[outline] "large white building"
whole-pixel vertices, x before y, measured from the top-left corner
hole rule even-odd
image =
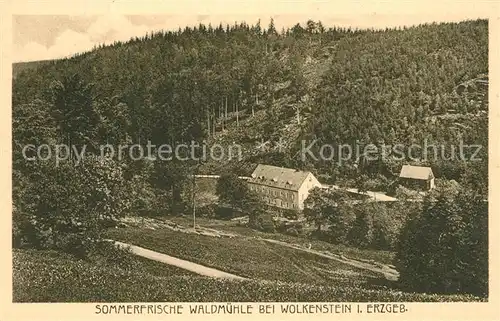
[[[307,197],[313,188],[322,186],[316,178],[311,172],[267,165],[259,164],[252,174],[250,179],[247,180],[250,190],[257,192],[262,198],[265,203],[269,205],[285,209],[298,210],[303,210],[304,206],[304,201]]]

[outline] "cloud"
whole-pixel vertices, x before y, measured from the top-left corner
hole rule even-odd
[[[30,42],[20,48],[18,47],[14,56],[14,61],[27,61],[51,59],[65,57],[73,54],[91,49],[95,44],[86,34],[67,29],[57,36],[52,46],[47,47],[37,42]]]
[[[158,29],[151,26],[132,24],[129,19],[122,15],[108,15],[98,17],[84,32],[78,32],[71,29],[67,29],[58,35],[50,46],[45,46],[36,41],[32,41],[25,44],[15,46],[14,61],[27,61],[53,59],[68,57],[76,53],[91,50],[93,47],[103,43],[109,44],[118,41],[125,41],[137,36],[142,36],[151,30]]]
[[[21,61],[28,61],[41,60],[50,59],[46,47],[42,45],[37,42],[30,42],[19,48],[17,48],[13,56],[13,60],[16,62]]]
[[[55,39],[55,45],[49,48],[49,53],[57,56],[61,56],[68,55],[68,53],[73,53],[82,51],[87,50],[93,46],[94,44],[87,35],[70,30],[66,30]]]
[[[108,42],[117,41],[125,41],[137,36],[142,36],[152,29],[152,26],[142,25],[135,25],[126,17],[122,15],[109,15],[105,16],[101,16],[88,28],[87,33],[89,38],[95,41],[104,41]],[[112,34],[114,38],[106,39],[106,36]]]

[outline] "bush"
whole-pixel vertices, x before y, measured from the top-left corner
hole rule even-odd
[[[281,222],[277,221],[279,222],[275,222],[276,230],[281,233],[293,236],[298,236],[303,235],[304,231],[303,228],[303,224],[300,222],[289,222],[283,221],[285,222]]]
[[[308,236],[312,239],[313,239],[326,242],[331,242],[331,238],[328,232],[329,231],[320,230],[316,230],[318,229],[311,231]]]
[[[42,238],[40,234],[37,230],[36,225],[31,216],[25,214],[21,212],[14,205],[13,216],[12,242],[14,248],[21,248],[29,245],[30,246],[36,248],[41,248],[43,242]]]
[[[215,210],[215,217],[218,219],[227,220],[236,217],[240,212],[230,207],[217,206]]]
[[[337,205],[337,209],[333,211],[336,214],[329,216],[329,223],[328,234],[331,242],[339,244],[348,244],[348,235],[351,228],[356,218],[356,214],[349,205],[344,203]]]
[[[416,291],[448,293],[472,293],[476,295],[488,296],[488,205],[481,196],[466,192],[462,192],[457,195],[451,195],[444,193],[427,197],[421,212],[411,217],[403,229],[397,251],[396,260],[396,265],[400,275],[400,281],[403,287]]]
[[[401,230],[407,219],[408,213],[415,213],[418,207],[414,203],[402,202],[397,202],[392,203],[370,202],[357,204],[353,206],[356,217],[348,234],[347,240],[348,244],[363,248],[370,248],[380,250],[393,250],[396,248]]]
[[[348,242],[352,245],[362,248],[367,248],[372,246],[374,230],[373,215],[370,211],[366,211],[361,209],[357,212],[355,222],[354,220],[353,225],[348,234]]]
[[[148,212],[144,212],[144,216],[155,217],[163,217],[167,215],[178,214],[173,212],[172,199],[170,191],[167,191],[163,189],[153,187],[152,190],[154,197],[154,199],[151,206],[151,210]]]
[[[16,245],[26,245],[41,248],[49,248],[65,250],[78,256],[85,256],[95,240],[99,239],[101,230],[105,227],[104,221],[108,224],[127,212],[130,207],[130,199],[121,168],[118,164],[109,159],[87,156],[82,164],[78,165],[68,162],[60,164],[57,168],[51,163],[38,162],[30,177],[33,183],[27,184],[22,192],[16,197],[17,203],[14,219],[13,237]]]
[[[88,253],[94,258],[101,258],[104,262],[102,263],[109,265],[120,268],[129,270],[134,268],[136,262],[131,259],[132,254],[129,247],[119,247],[110,241],[98,241],[92,249],[92,253]]]
[[[72,233],[64,234],[60,235],[60,242],[56,248],[65,252],[71,254],[77,258],[82,259],[86,259],[96,246],[97,239],[94,237],[90,237],[86,231],[83,231],[79,233]]]
[[[282,216],[290,220],[298,220],[299,216],[299,212],[294,210],[282,210],[281,212]]]
[[[272,233],[276,232],[276,229],[274,221],[272,215],[268,213],[266,213],[259,216],[256,221],[254,227],[255,228],[264,232],[268,233]]]
[[[249,191],[246,182],[238,178],[237,174],[231,173],[227,173],[220,176],[217,182],[216,189],[216,194],[219,198],[219,201],[230,204],[233,207],[240,207],[247,197]]]
[[[215,218],[218,208],[216,204],[209,204],[204,206],[198,207],[196,209],[196,215],[202,217],[211,218]]]
[[[301,234],[296,228],[292,227],[293,228],[286,229],[284,233],[289,235],[297,237]]]
[[[130,212],[132,215],[145,216],[149,216],[160,208],[160,209],[166,207],[164,206],[157,207],[157,197],[155,189],[150,185],[146,177],[147,177],[148,173],[142,173],[139,175],[134,175],[129,182],[131,202],[130,207]]]

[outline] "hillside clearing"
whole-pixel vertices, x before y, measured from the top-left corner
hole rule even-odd
[[[340,244],[334,244],[319,240],[288,235],[277,233],[267,233],[248,228],[240,225],[236,222],[232,221],[202,218],[196,218],[197,225],[216,230],[225,232],[231,235],[238,235],[253,238],[271,239],[305,247],[311,244],[313,250],[326,251],[354,259],[365,260],[370,260],[384,264],[389,265],[393,263],[394,253],[389,251],[366,249],[359,249],[354,247],[350,247]],[[167,220],[183,226],[192,226],[193,221],[192,217],[180,216],[171,216]]]
[[[364,283],[380,277],[380,273],[364,270],[342,262],[336,261],[310,253],[305,252],[264,241],[256,238],[217,238],[194,234],[181,233],[166,229],[150,230],[135,228],[122,228],[109,231],[108,237],[114,240],[135,245],[219,270],[247,278],[260,279],[274,281],[293,282],[319,284],[336,284],[337,282]],[[319,267],[329,270],[338,271],[340,276],[334,276],[316,271],[312,267]],[[349,278],[353,271],[358,273],[359,277],[355,280]],[[304,273],[305,269],[309,273]]]
[[[332,260],[351,266],[383,275],[387,280],[396,281],[399,275],[397,271],[386,265],[372,260],[362,259],[355,259],[349,258],[342,254],[335,254],[325,250],[313,250],[297,244],[270,238],[263,236],[255,235],[251,237],[238,234],[223,232],[217,229],[197,226],[196,229],[191,228],[187,228],[170,220],[135,219],[131,217],[122,219],[122,222],[126,222],[128,225],[135,224],[133,226],[151,229],[167,229],[173,232],[178,232],[215,237],[246,238],[252,241],[263,241],[301,251]],[[163,254],[159,253],[143,253],[145,249],[140,248],[136,246],[137,249],[136,254],[150,258],[153,256],[156,261],[162,261],[155,256]],[[178,258],[168,257],[166,255],[165,263],[177,266],[183,266],[182,262],[177,263]],[[207,271],[208,274],[200,273],[198,274],[211,275],[212,272]],[[199,270],[204,270],[206,267],[201,266]],[[188,266],[190,262],[186,262]],[[213,273],[217,274],[217,270]],[[119,242],[116,243],[123,245]],[[231,278],[232,276],[226,276]]]

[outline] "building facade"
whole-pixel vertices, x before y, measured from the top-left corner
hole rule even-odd
[[[316,178],[311,172],[273,166],[267,165],[259,164],[254,171],[251,176],[247,181],[250,190],[254,191],[261,196],[262,200],[268,205],[284,209],[301,211],[304,207],[304,202],[310,192],[313,188],[322,186]]]

